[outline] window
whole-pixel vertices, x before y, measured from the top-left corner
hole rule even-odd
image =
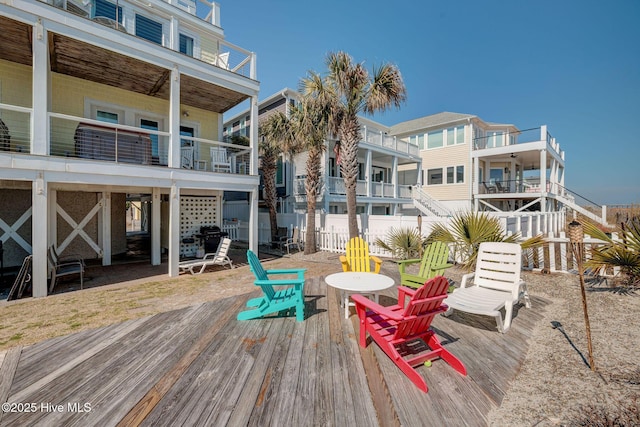
[[[162,45],[163,28],[161,23],[152,20],[142,15],[136,14],[135,19],[135,35],[150,41],[157,44]]]
[[[438,130],[440,131],[430,132],[427,135],[427,149],[429,149],[438,148],[443,146],[443,130]]]
[[[101,110],[97,110],[96,113],[96,120],[97,120],[108,123],[118,124],[119,122],[119,117],[117,113],[106,111]]]
[[[456,144],[464,144],[464,126],[459,126],[457,127],[456,128]]]
[[[456,169],[456,183],[463,183],[464,181],[464,166],[457,166]]]
[[[155,130],[159,130],[158,122],[153,120],[141,119],[140,122],[140,127],[144,129]],[[149,134],[152,146],[152,156],[159,156],[158,135],[154,134]]]
[[[417,144],[420,150],[424,150],[425,149],[424,142],[424,138],[425,138],[424,134],[421,134],[417,136]]]
[[[433,185],[442,184],[443,182],[443,173],[442,168],[439,168],[435,169],[429,169],[427,172],[427,184],[429,185]]]
[[[180,34],[179,39],[179,51],[182,53],[193,57],[193,53],[194,39],[190,37],[183,34]]]
[[[464,181],[464,166],[457,166],[455,167],[447,167],[447,184],[452,184],[463,183]]]
[[[464,126],[460,126],[447,129],[447,146],[455,145],[464,143]]]
[[[122,7],[118,6],[116,9],[116,4],[110,2],[105,0],[95,0],[95,6],[94,17],[105,17],[117,22],[122,23]]]
[[[495,184],[496,181],[500,181],[502,184],[503,176],[503,169],[501,168],[491,168],[490,171],[490,176],[489,176],[491,184]]]

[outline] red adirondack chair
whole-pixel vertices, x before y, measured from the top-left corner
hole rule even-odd
[[[428,389],[424,378],[413,368],[423,363],[439,358],[443,359],[462,375],[466,375],[466,369],[460,360],[443,347],[438,339],[430,328],[434,316],[447,310],[447,306],[441,303],[447,296],[448,281],[442,275],[427,281],[424,285],[417,289],[413,289],[402,286],[398,286],[398,304],[388,307],[384,307],[361,295],[352,295],[360,322],[360,347],[366,347],[366,333],[368,332],[373,339],[381,348],[421,391],[426,393]],[[422,345],[415,345],[420,339],[428,346],[428,350]],[[411,298],[405,303],[407,297]]]

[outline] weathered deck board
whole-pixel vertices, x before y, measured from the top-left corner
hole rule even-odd
[[[12,381],[3,377],[0,384],[8,402],[48,402],[65,405],[64,412],[8,413],[1,420],[1,425],[99,425],[134,424],[141,419],[143,425],[309,425],[386,425],[421,426],[453,424],[475,426],[486,425],[489,411],[500,403],[526,355],[529,337],[548,301],[533,299],[533,309],[520,308],[507,335],[498,333],[493,319],[456,313],[451,318],[435,317],[433,326],[445,347],[462,360],[469,373],[465,378],[441,360],[436,360],[430,368],[420,367],[429,387],[429,394],[420,392],[374,342],[362,350],[358,344],[359,327],[355,314],[345,321],[336,291],[326,286],[322,277],[308,278],[306,285],[306,320],[298,323],[292,315],[239,322],[234,317],[251,295],[230,298],[50,340],[14,352],[16,357],[5,356],[1,369],[15,371]],[[74,413],[67,410],[66,403],[91,403],[92,412]],[[380,299],[384,306],[395,299],[396,290],[390,290]]]

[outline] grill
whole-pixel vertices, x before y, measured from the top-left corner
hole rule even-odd
[[[223,237],[227,237],[228,233],[223,231],[217,226],[202,226],[200,229],[200,235],[195,237],[200,237],[202,246],[204,247],[205,253],[215,253],[217,250],[220,242]]]

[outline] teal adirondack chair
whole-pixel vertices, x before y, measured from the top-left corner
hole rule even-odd
[[[254,252],[247,250],[247,257],[251,270],[257,279],[253,282],[256,286],[260,286],[263,292],[263,296],[249,300],[246,305],[252,309],[240,312],[237,316],[237,320],[246,320],[264,317],[265,315],[295,309],[297,321],[304,321],[304,273],[306,269],[265,270]],[[282,274],[295,275],[298,277],[276,280],[270,279],[269,275],[284,275]],[[278,290],[274,289],[274,285],[278,287]]]
[[[405,260],[398,262],[399,269],[401,280],[401,285],[413,288],[419,288],[429,279],[443,275],[444,270],[452,266],[452,264],[447,263],[449,254],[448,246],[441,242],[437,241],[428,245],[425,249],[422,259],[415,259]],[[406,272],[406,266],[421,262],[418,274],[411,274]]]

